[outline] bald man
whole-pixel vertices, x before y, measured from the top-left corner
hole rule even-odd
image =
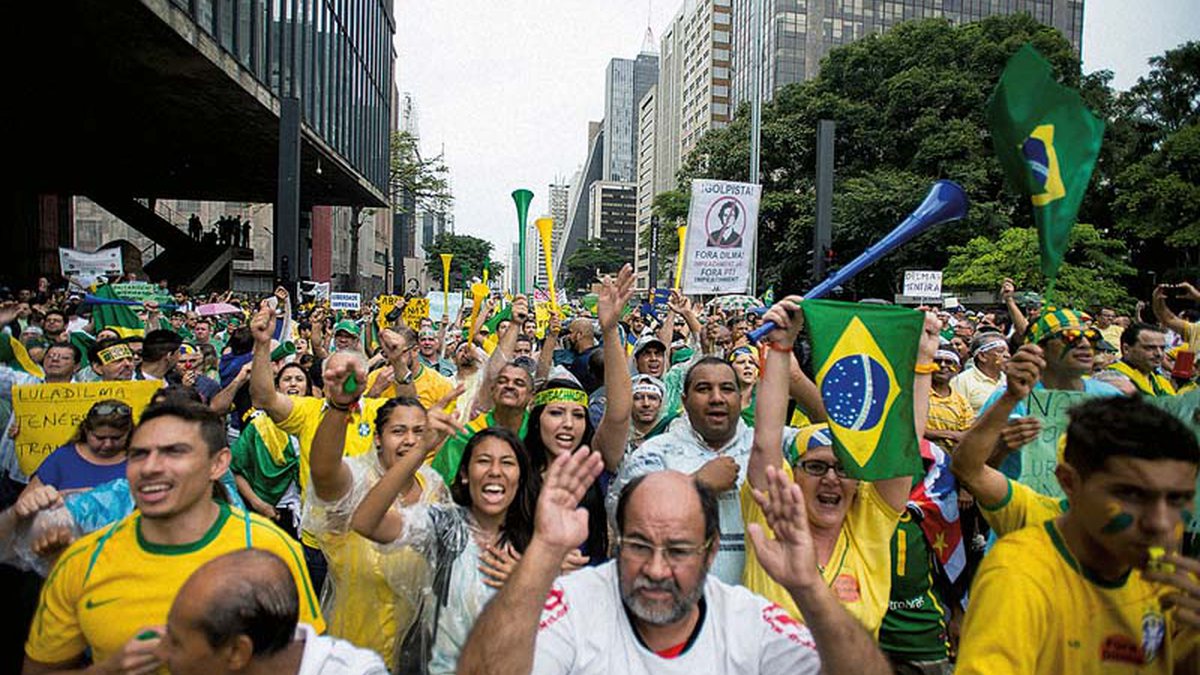
[[[563,558],[587,536],[587,515],[577,504],[602,468],[599,455],[584,450],[559,456],[549,469],[537,504],[534,536],[512,576],[477,621],[459,661],[459,673],[517,674],[652,673],[891,673],[889,667],[868,633],[844,610],[818,574],[800,489],[779,472],[769,469],[768,494],[757,494],[777,538],[768,540],[759,526],[750,535],[765,569],[790,592],[809,623],[803,627],[778,606],[744,588],[723,583],[707,573],[716,555],[718,528],[716,498],[708,488],[682,472],[662,471],[639,477],[624,487],[618,506],[618,553],[615,560],[558,578]]]
[[[243,549],[220,556],[199,567],[182,586],[169,612],[165,638],[157,646],[157,654],[174,675],[267,674],[271,675],[319,673],[323,675],[386,675],[388,671],[381,658],[372,651],[359,648],[346,641],[317,635],[311,626],[298,623],[298,592],[287,565],[273,553],[257,549]]]

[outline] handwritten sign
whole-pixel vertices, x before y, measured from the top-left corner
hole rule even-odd
[[[414,330],[420,330],[421,320],[430,316],[430,302],[428,298],[415,297],[408,300],[403,309],[402,316],[405,324]]]
[[[378,308],[377,323],[380,330],[390,327],[391,323],[387,317],[396,307],[404,303],[404,296],[387,294],[389,295],[381,295],[377,297]]]
[[[24,473],[31,476],[44,459],[53,451],[69,441],[76,432],[80,423],[94,404],[105,399],[117,399],[131,406],[136,421],[154,393],[164,383],[155,380],[135,381],[18,385],[13,387],[14,414],[21,428],[15,442],[19,465]]]
[[[1034,390],[1027,400],[1029,415],[1039,420],[1043,426],[1037,438],[1021,448],[1021,472],[1019,480],[1041,494],[1060,498],[1065,496],[1055,476],[1055,469],[1058,463],[1058,446],[1060,438],[1067,432],[1068,420],[1067,411],[1073,406],[1094,396],[1084,392],[1056,390]]]
[[[903,294],[910,297],[928,299],[941,298],[942,280],[942,271],[924,271],[910,270],[905,272],[904,277]]]
[[[1193,390],[1177,396],[1163,397],[1147,397],[1143,399],[1171,413],[1177,417],[1190,429],[1197,435],[1197,439],[1200,440],[1200,390]],[[1200,509],[1191,508],[1191,518],[1185,521],[1185,529],[1191,533],[1200,533]],[[1196,489],[1200,490],[1200,477],[1198,477]]]
[[[360,308],[361,300],[361,295],[358,293],[344,292],[334,292],[329,295],[331,309],[336,310],[348,310],[355,311]]]

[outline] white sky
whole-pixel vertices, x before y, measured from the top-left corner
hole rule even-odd
[[[547,186],[558,177],[567,181],[585,159],[587,122],[603,118],[604,72],[611,57],[634,58],[643,43],[648,18],[656,40],[684,0],[510,0],[506,1],[396,0],[398,87],[415,95],[423,150],[428,154],[444,150],[456,199],[454,211],[457,232],[487,239],[495,245],[494,258],[505,263],[517,234],[516,213],[509,193],[520,186],[534,191],[529,222],[547,210]],[[1126,89],[1148,71],[1146,59],[1188,40],[1200,38],[1200,0],[1086,0],[1084,23],[1084,71],[1113,70],[1115,88]]]

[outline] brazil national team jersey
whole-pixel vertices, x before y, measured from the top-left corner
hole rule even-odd
[[[887,653],[906,660],[919,661],[933,661],[947,658],[947,635],[944,603],[934,589],[932,555],[920,525],[910,510],[906,509],[892,538],[892,583],[888,610],[883,619],[879,634],[880,647]]]
[[[997,673],[1020,673],[1030,675],[1076,675],[1163,674],[1193,672],[1180,664],[1196,662],[1198,645],[1196,630],[1182,628],[1175,618],[1175,609],[1165,609],[1160,601],[1171,587],[1146,581],[1135,568],[1122,579],[1110,581],[1098,578],[1080,564],[1067,547],[1055,520],[1049,520],[1001,537],[983,561],[974,582],[960,642],[956,675],[991,675]]]
[[[312,624],[317,632],[324,632],[325,627],[298,543],[258,514],[248,514],[222,502],[217,520],[200,540],[187,545],[163,545],[146,542],[141,535],[141,514],[137,511],[114,524],[84,536],[68,547],[47,576],[26,645],[27,656],[40,662],[55,663],[75,658],[91,647],[94,663],[104,661],[145,627],[164,625],[172,602],[183,583],[202,564],[225,553],[253,546],[279,555],[291,570],[299,591],[300,622]]]

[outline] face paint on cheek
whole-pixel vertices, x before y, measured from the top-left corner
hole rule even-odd
[[[1106,506],[1106,513],[1107,519],[1106,523],[1101,530],[1102,533],[1110,535],[1119,533],[1133,526],[1133,515],[1123,512],[1119,504],[1115,502],[1109,502]]]

